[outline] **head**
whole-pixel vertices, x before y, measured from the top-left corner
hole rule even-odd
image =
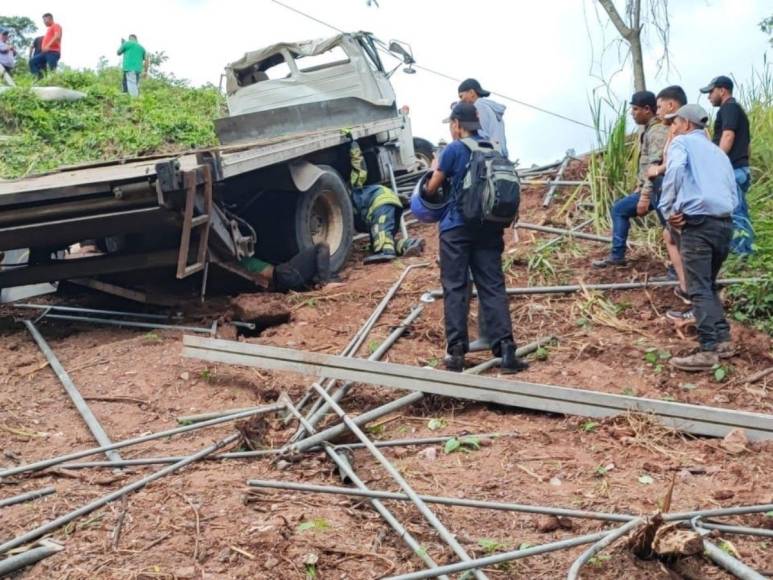
[[[478,81],[472,78],[468,78],[461,83],[458,88],[458,94],[460,101],[467,103],[474,103],[479,97],[486,97],[490,95],[490,92],[483,89]]]
[[[702,107],[696,104],[688,104],[681,107],[674,113],[670,114],[666,117],[672,121],[672,130],[675,135],[682,135],[695,130],[704,130],[708,121],[708,115]]]
[[[700,92],[708,95],[709,100],[713,106],[717,107],[723,104],[727,99],[732,98],[734,86],[733,80],[726,76],[723,75],[716,77],[706,86],[700,89]]]
[[[633,94],[630,102],[631,108],[631,114],[634,121],[639,125],[646,125],[656,116],[657,108],[657,103],[655,95],[649,91],[640,91]]]
[[[666,120],[665,116],[675,112],[681,107],[687,104],[687,96],[683,89],[678,85],[674,85],[665,88],[658,93],[657,98],[657,115],[667,124],[671,125],[671,120]]]
[[[4,28],[0,28],[0,41],[5,42],[9,41],[8,40],[10,35],[10,31]]]
[[[42,18],[43,18],[43,22],[46,27],[50,26],[54,23],[54,19],[52,14],[50,13],[45,13]]]
[[[455,140],[475,135],[480,127],[477,111],[473,104],[464,102],[459,102],[452,109],[449,119],[449,125],[451,136]]]
[[[137,42],[137,36],[134,34],[130,34],[128,37],[129,41]]]

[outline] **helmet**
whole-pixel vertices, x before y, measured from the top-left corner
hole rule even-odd
[[[419,179],[414,188],[410,201],[411,211],[420,222],[429,223],[440,221],[450,201],[443,191],[440,201],[427,201],[421,194],[426,184],[433,175],[433,171],[428,171]]]

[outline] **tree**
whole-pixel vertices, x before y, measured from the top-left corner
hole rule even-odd
[[[10,29],[12,32],[11,42],[19,49],[26,49],[32,44],[33,34],[39,29],[30,18],[22,16],[4,16],[0,15],[0,27]]]
[[[624,42],[628,45],[628,50],[633,62],[634,86],[636,91],[646,90],[646,81],[644,67],[642,44],[642,39],[649,29],[653,29],[663,47],[663,52],[658,61],[659,69],[670,62],[668,49],[670,30],[670,26],[668,14],[668,0],[626,0],[623,16],[618,10],[613,0],[597,0],[598,4],[602,7]]]
[[[763,20],[759,23],[760,28],[762,32],[769,35],[770,39],[769,40],[772,47],[773,45],[773,15]]]

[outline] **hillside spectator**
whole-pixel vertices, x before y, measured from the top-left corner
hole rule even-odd
[[[55,22],[51,13],[47,13],[43,15],[43,21],[47,29],[45,34],[41,43],[41,53],[34,57],[29,61],[30,71],[39,78],[42,78],[43,74],[46,70],[53,71],[57,68],[61,53],[62,28],[59,24]]]
[[[506,106],[489,98],[490,92],[483,89],[477,80],[470,78],[462,82],[458,88],[459,99],[463,102],[473,104],[477,111],[481,128],[478,133],[482,140],[490,142],[504,157],[508,157],[505,129],[503,118]]]
[[[29,49],[28,60],[31,61],[35,57],[42,53],[42,46],[43,36],[38,36],[33,39]]]
[[[148,60],[147,53],[143,46],[139,44],[136,35],[130,34],[128,40],[122,39],[121,44],[116,54],[123,56],[122,64],[123,76],[123,91],[134,97],[139,96],[139,87],[141,75],[146,74],[148,69]]]
[[[716,284],[718,274],[728,254],[733,231],[732,215],[737,202],[736,186],[732,167],[726,155],[708,139],[704,131],[709,115],[698,105],[688,104],[666,117],[674,121],[674,136],[667,153],[667,165],[659,207],[670,226],[679,231],[679,245],[687,279],[688,292],[693,305],[700,346],[700,351],[688,356],[671,358],[670,362],[674,367],[688,371],[709,371],[723,358],[734,356],[729,326],[726,320]]]
[[[4,74],[2,76],[6,73],[10,74],[13,70],[16,64],[16,50],[9,42],[10,31],[4,28],[0,28],[0,66],[4,69],[0,71]]]
[[[707,94],[712,105],[719,108],[714,125],[713,142],[725,152],[731,161],[737,186],[738,203],[733,214],[734,234],[731,246],[733,252],[742,256],[751,255],[754,241],[754,232],[750,216],[746,195],[750,187],[751,175],[749,166],[750,146],[750,128],[748,118],[744,110],[733,97],[734,82],[727,76],[717,76],[705,87],[701,89],[701,93]]]

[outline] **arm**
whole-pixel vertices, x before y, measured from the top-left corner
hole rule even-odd
[[[125,41],[122,40],[121,44],[118,50],[117,51],[117,55],[121,55],[124,53],[126,45]]]
[[[673,208],[685,177],[687,162],[687,152],[678,139],[671,142],[667,155],[667,167],[662,186],[662,190],[659,207],[664,216],[670,221],[674,214]]]
[[[637,205],[637,215],[642,216],[646,215],[650,209],[651,193],[653,189],[653,184],[652,180],[659,175],[660,163],[664,156],[664,150],[669,139],[670,132],[667,127],[661,124],[656,124],[645,134],[642,145],[643,151],[649,163],[641,184],[640,199]]]
[[[735,131],[728,129],[724,129],[721,134],[719,146],[726,154],[729,154],[733,146],[735,139]]]
[[[439,196],[437,195],[440,188],[444,183],[446,176],[440,169],[435,169],[425,188],[425,198],[429,201],[437,200]]]

